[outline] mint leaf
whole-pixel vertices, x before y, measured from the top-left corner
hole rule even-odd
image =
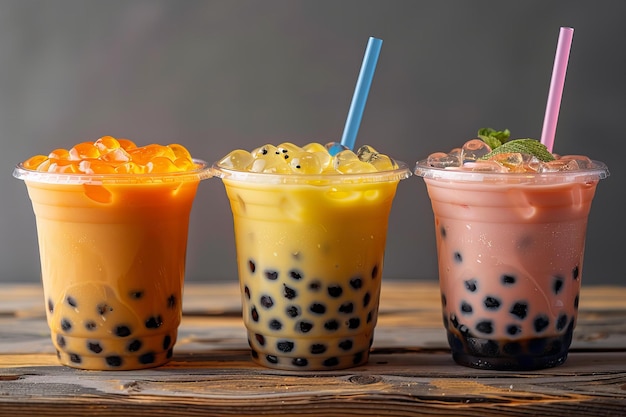
[[[491,149],[495,149],[508,141],[510,137],[510,132],[507,128],[503,131],[497,131],[491,128],[482,128],[478,130],[478,137],[486,143]]]
[[[478,138],[479,138],[489,146],[492,150],[502,145],[502,142],[498,139],[496,137],[492,136],[480,135],[479,133]]]
[[[518,139],[509,141],[494,149],[489,153],[483,156],[481,159],[486,160],[497,154],[506,153],[516,153],[529,154],[533,155],[543,162],[551,161],[555,159],[553,155],[549,152],[545,146],[535,139]]]

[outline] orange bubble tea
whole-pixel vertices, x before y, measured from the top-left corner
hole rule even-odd
[[[96,370],[125,370],[152,367],[166,363],[171,357],[181,317],[181,307],[189,216],[199,181],[210,176],[206,163],[195,159],[180,145],[149,145],[139,148],[132,141],[105,136],[94,142],[83,142],[67,150],[58,148],[47,155],[36,155],[15,167],[14,176],[25,181],[36,219],[46,311],[52,339],[61,363],[72,367]]]

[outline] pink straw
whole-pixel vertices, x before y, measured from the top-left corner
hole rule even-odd
[[[561,27],[558,40],[552,75],[541,138],[541,143],[545,145],[550,152],[552,152],[563,90],[574,29],[567,27]]]

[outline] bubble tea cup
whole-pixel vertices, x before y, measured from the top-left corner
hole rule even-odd
[[[222,179],[232,208],[244,321],[253,358],[257,363],[270,368],[289,370],[328,370],[352,367],[367,363],[376,325],[388,220],[398,182],[412,174],[406,166],[366,146],[356,153],[345,149],[333,158],[322,144],[310,144],[301,148],[288,142],[277,146],[267,145],[250,152],[239,150],[233,152],[214,165],[214,175]]]
[[[476,139],[449,153],[439,153],[417,163],[414,173],[424,178],[434,215],[444,325],[454,360],[459,364],[477,368],[501,370],[530,370],[558,366],[566,360],[576,322],[583,267],[583,257],[588,216],[598,182],[610,174],[603,163],[581,156],[565,156],[545,164],[531,155],[518,152],[501,152],[483,161],[480,152],[489,152]]]
[[[159,366],[170,361],[182,313],[182,289],[184,276],[189,216],[199,181],[210,177],[210,169],[205,162],[195,159],[180,145],[138,147],[129,140],[104,137],[94,142],[81,143],[68,150],[58,149],[45,156],[35,156],[16,166],[14,176],[25,181],[36,219],[46,313],[52,339],[60,363],[71,367],[92,370],[129,370]]]

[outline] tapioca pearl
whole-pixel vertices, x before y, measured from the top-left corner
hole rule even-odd
[[[315,280],[309,284],[309,289],[316,292],[320,290],[322,287],[321,281]]]
[[[56,355],[59,360],[61,359],[61,352],[58,350],[56,350]]]
[[[247,299],[250,300],[251,298],[250,290],[248,286],[245,286],[244,289],[244,293]]]
[[[116,336],[121,337],[127,337],[131,335],[131,330],[128,326],[124,325],[117,325],[113,330],[113,332]]]
[[[144,294],[145,293],[141,290],[134,290],[129,292],[129,296],[131,299],[138,300],[142,298]]]
[[[82,357],[78,354],[74,353],[70,353],[69,356],[70,361],[73,363],[79,364],[82,363]]]
[[[163,350],[165,350],[169,349],[172,342],[172,339],[170,335],[165,335],[163,339],[163,343],[162,344]]]
[[[485,320],[478,322],[476,325],[476,330],[480,332],[485,334],[489,334],[493,333],[493,322],[490,320]]]
[[[166,354],[166,358],[168,359],[171,359],[173,355],[173,347],[169,348]]]
[[[539,315],[534,319],[533,324],[534,328],[537,333],[543,332],[549,325],[550,322],[548,317],[545,315]]]
[[[555,276],[554,279],[552,287],[554,294],[559,294],[561,291],[563,287],[564,281],[563,277],[559,276]]]
[[[466,315],[470,315],[473,313],[473,309],[471,305],[466,301],[462,301],[461,304],[460,309],[462,314]]]
[[[579,305],[579,295],[576,295],[575,299],[574,300],[574,308],[577,309],[578,309]]]
[[[454,327],[455,328],[457,328],[459,325],[458,319],[454,313],[453,312],[450,316],[450,321]]]
[[[369,292],[368,292],[364,295],[363,300],[363,307],[367,307],[370,303],[371,299],[371,296]]]
[[[361,278],[359,277],[354,277],[349,282],[351,287],[356,290],[362,288],[363,284],[363,282]]]
[[[113,356],[107,356],[105,359],[107,364],[112,367],[120,367],[123,363],[123,361],[121,357],[116,355],[111,355]]]
[[[354,311],[354,307],[353,303],[349,302],[339,305],[338,312],[346,314],[350,314]]]
[[[75,298],[70,295],[67,295],[65,301],[66,299],[66,303],[71,307],[75,308],[79,305],[78,304]]]
[[[255,339],[260,346],[264,346],[266,342],[265,339],[266,338],[262,335],[257,333],[256,335],[255,333]]]
[[[444,312],[444,314],[442,314],[442,321],[445,329],[448,329],[449,325],[449,321],[447,316]]]
[[[466,336],[469,335],[470,331],[470,330],[468,326],[464,324],[460,324],[458,327],[458,330],[461,334]]]
[[[471,279],[464,281],[465,288],[470,292],[475,292],[477,289],[477,280],[475,279]]]
[[[327,346],[323,344],[312,344],[310,347],[310,353],[315,355],[325,353],[327,349]]]
[[[276,346],[278,350],[284,353],[288,353],[294,350],[295,344],[294,342],[287,340],[282,340],[277,342]]]
[[[337,320],[333,319],[329,320],[324,323],[324,328],[329,331],[335,331],[339,329],[340,325],[340,324]]]
[[[441,238],[445,239],[447,235],[447,232],[444,226],[441,226],[439,230]]]
[[[87,348],[88,350],[97,354],[101,353],[103,350],[103,349],[99,342],[93,341],[87,341]]]
[[[308,360],[305,358],[293,358],[292,360],[292,364],[295,366],[300,367],[304,367],[308,366]]]
[[[273,330],[277,331],[281,329],[283,325],[282,324],[279,320],[275,319],[273,319],[269,321],[268,327],[272,330]]]
[[[558,318],[556,323],[556,327],[557,331],[562,331],[565,327],[567,323],[568,319],[567,315],[565,313],[561,313]]]
[[[332,298],[337,298],[341,296],[343,292],[343,288],[341,286],[337,285],[332,285],[334,286],[329,286],[327,289],[329,296],[334,297]]]
[[[441,293],[441,301],[442,307],[446,308],[445,307],[447,306],[447,298],[445,294],[443,293]]]
[[[87,321],[86,321],[84,325],[85,329],[89,331],[93,331],[97,328],[97,324],[93,321],[89,320]]]
[[[509,286],[514,285],[516,281],[516,277],[512,275],[508,274],[504,274],[501,278],[501,281],[504,286]]]
[[[499,309],[501,305],[501,301],[497,298],[493,296],[489,296],[485,297],[484,302],[483,302],[486,309],[491,310],[497,310]]]
[[[314,303],[309,306],[309,311],[315,314],[319,314],[321,315],[326,313],[326,307],[324,304],[320,303]]]
[[[254,322],[258,322],[259,320],[259,315],[257,310],[256,307],[253,306],[251,310],[251,317]]]
[[[48,306],[48,310],[51,314],[52,313],[54,312],[54,301],[53,303],[52,299],[48,299],[47,306]]]
[[[291,278],[295,280],[301,280],[303,277],[303,273],[300,271],[296,269],[292,269],[289,273],[290,278]]]
[[[260,299],[260,303],[264,308],[269,309],[273,307],[274,303],[274,302],[271,296],[267,295],[263,295]]]
[[[287,316],[293,318],[297,317],[301,314],[300,310],[297,306],[291,305],[286,308],[285,312]]]
[[[297,291],[294,289],[290,287],[289,287],[285,284],[283,284],[284,288],[283,289],[283,296],[287,299],[291,300],[297,297]]]
[[[64,348],[66,345],[66,341],[64,337],[62,335],[58,334],[56,338],[57,344],[60,348]]]
[[[492,340],[488,340],[481,344],[480,349],[482,355],[489,357],[494,357],[498,355],[500,348],[498,343]]]
[[[510,312],[511,314],[520,319],[525,319],[528,313],[528,305],[526,302],[522,301],[518,301],[511,307]]]
[[[136,339],[127,344],[127,351],[132,352],[136,352],[140,350],[142,346],[142,342],[140,340]]]
[[[362,352],[357,352],[353,357],[353,364],[356,365],[362,362],[363,360],[364,353]]]
[[[248,265],[249,271],[253,274],[255,272],[256,268],[255,262],[251,259],[249,260],[248,261]]]
[[[352,349],[353,345],[353,341],[350,339],[345,339],[347,340],[342,340],[338,345],[339,348],[345,351],[348,351]]]
[[[372,279],[376,279],[378,277],[379,273],[379,267],[378,265],[374,265],[371,272],[371,277]]]
[[[528,345],[528,349],[529,353],[536,355],[540,355],[544,354],[546,347],[547,342],[546,338],[534,338],[529,340]]]
[[[339,365],[339,359],[335,357],[325,359],[322,363],[322,365],[326,367],[334,367],[338,365]]]
[[[61,324],[61,329],[66,332],[67,332],[71,331],[72,327],[72,324],[70,320],[66,318],[63,318],[61,321],[60,326]]]
[[[312,322],[306,321],[301,321],[296,324],[296,330],[302,333],[307,333],[313,329],[314,325]]]
[[[519,334],[521,332],[521,328],[520,326],[515,324],[511,324],[506,327],[506,333],[512,336]]]
[[[167,299],[166,303],[168,308],[170,309],[174,309],[176,307],[177,303],[177,297],[173,294],[171,294]]]
[[[273,281],[278,279],[278,271],[272,270],[266,270],[264,273],[265,277],[269,280],[271,280]]]
[[[268,363],[275,364],[279,363],[278,362],[278,358],[276,356],[272,355],[266,355],[266,359]]]
[[[348,328],[352,329],[356,329],[360,326],[361,322],[362,321],[358,318],[350,318],[347,322]]]
[[[147,353],[140,355],[138,358],[139,363],[146,365],[151,364],[155,362],[155,353],[153,352],[147,352]]]
[[[161,316],[157,315],[158,316],[153,316],[146,319],[145,323],[145,327],[149,329],[154,329],[158,328],[163,324],[163,320]]]
[[[462,255],[461,253],[457,251],[458,252],[454,252],[453,257],[454,261],[457,263],[462,263],[463,260]]]
[[[96,309],[97,313],[101,316],[104,316],[109,313],[113,311],[113,307],[109,305],[106,303],[98,303],[100,304],[96,305]]]
[[[503,345],[502,350],[502,351],[508,355],[516,355],[520,354],[522,350],[522,345],[518,342],[508,342]]]
[[[579,270],[579,266],[577,265],[573,268],[572,272],[572,276],[574,280],[578,280],[580,271]]]

